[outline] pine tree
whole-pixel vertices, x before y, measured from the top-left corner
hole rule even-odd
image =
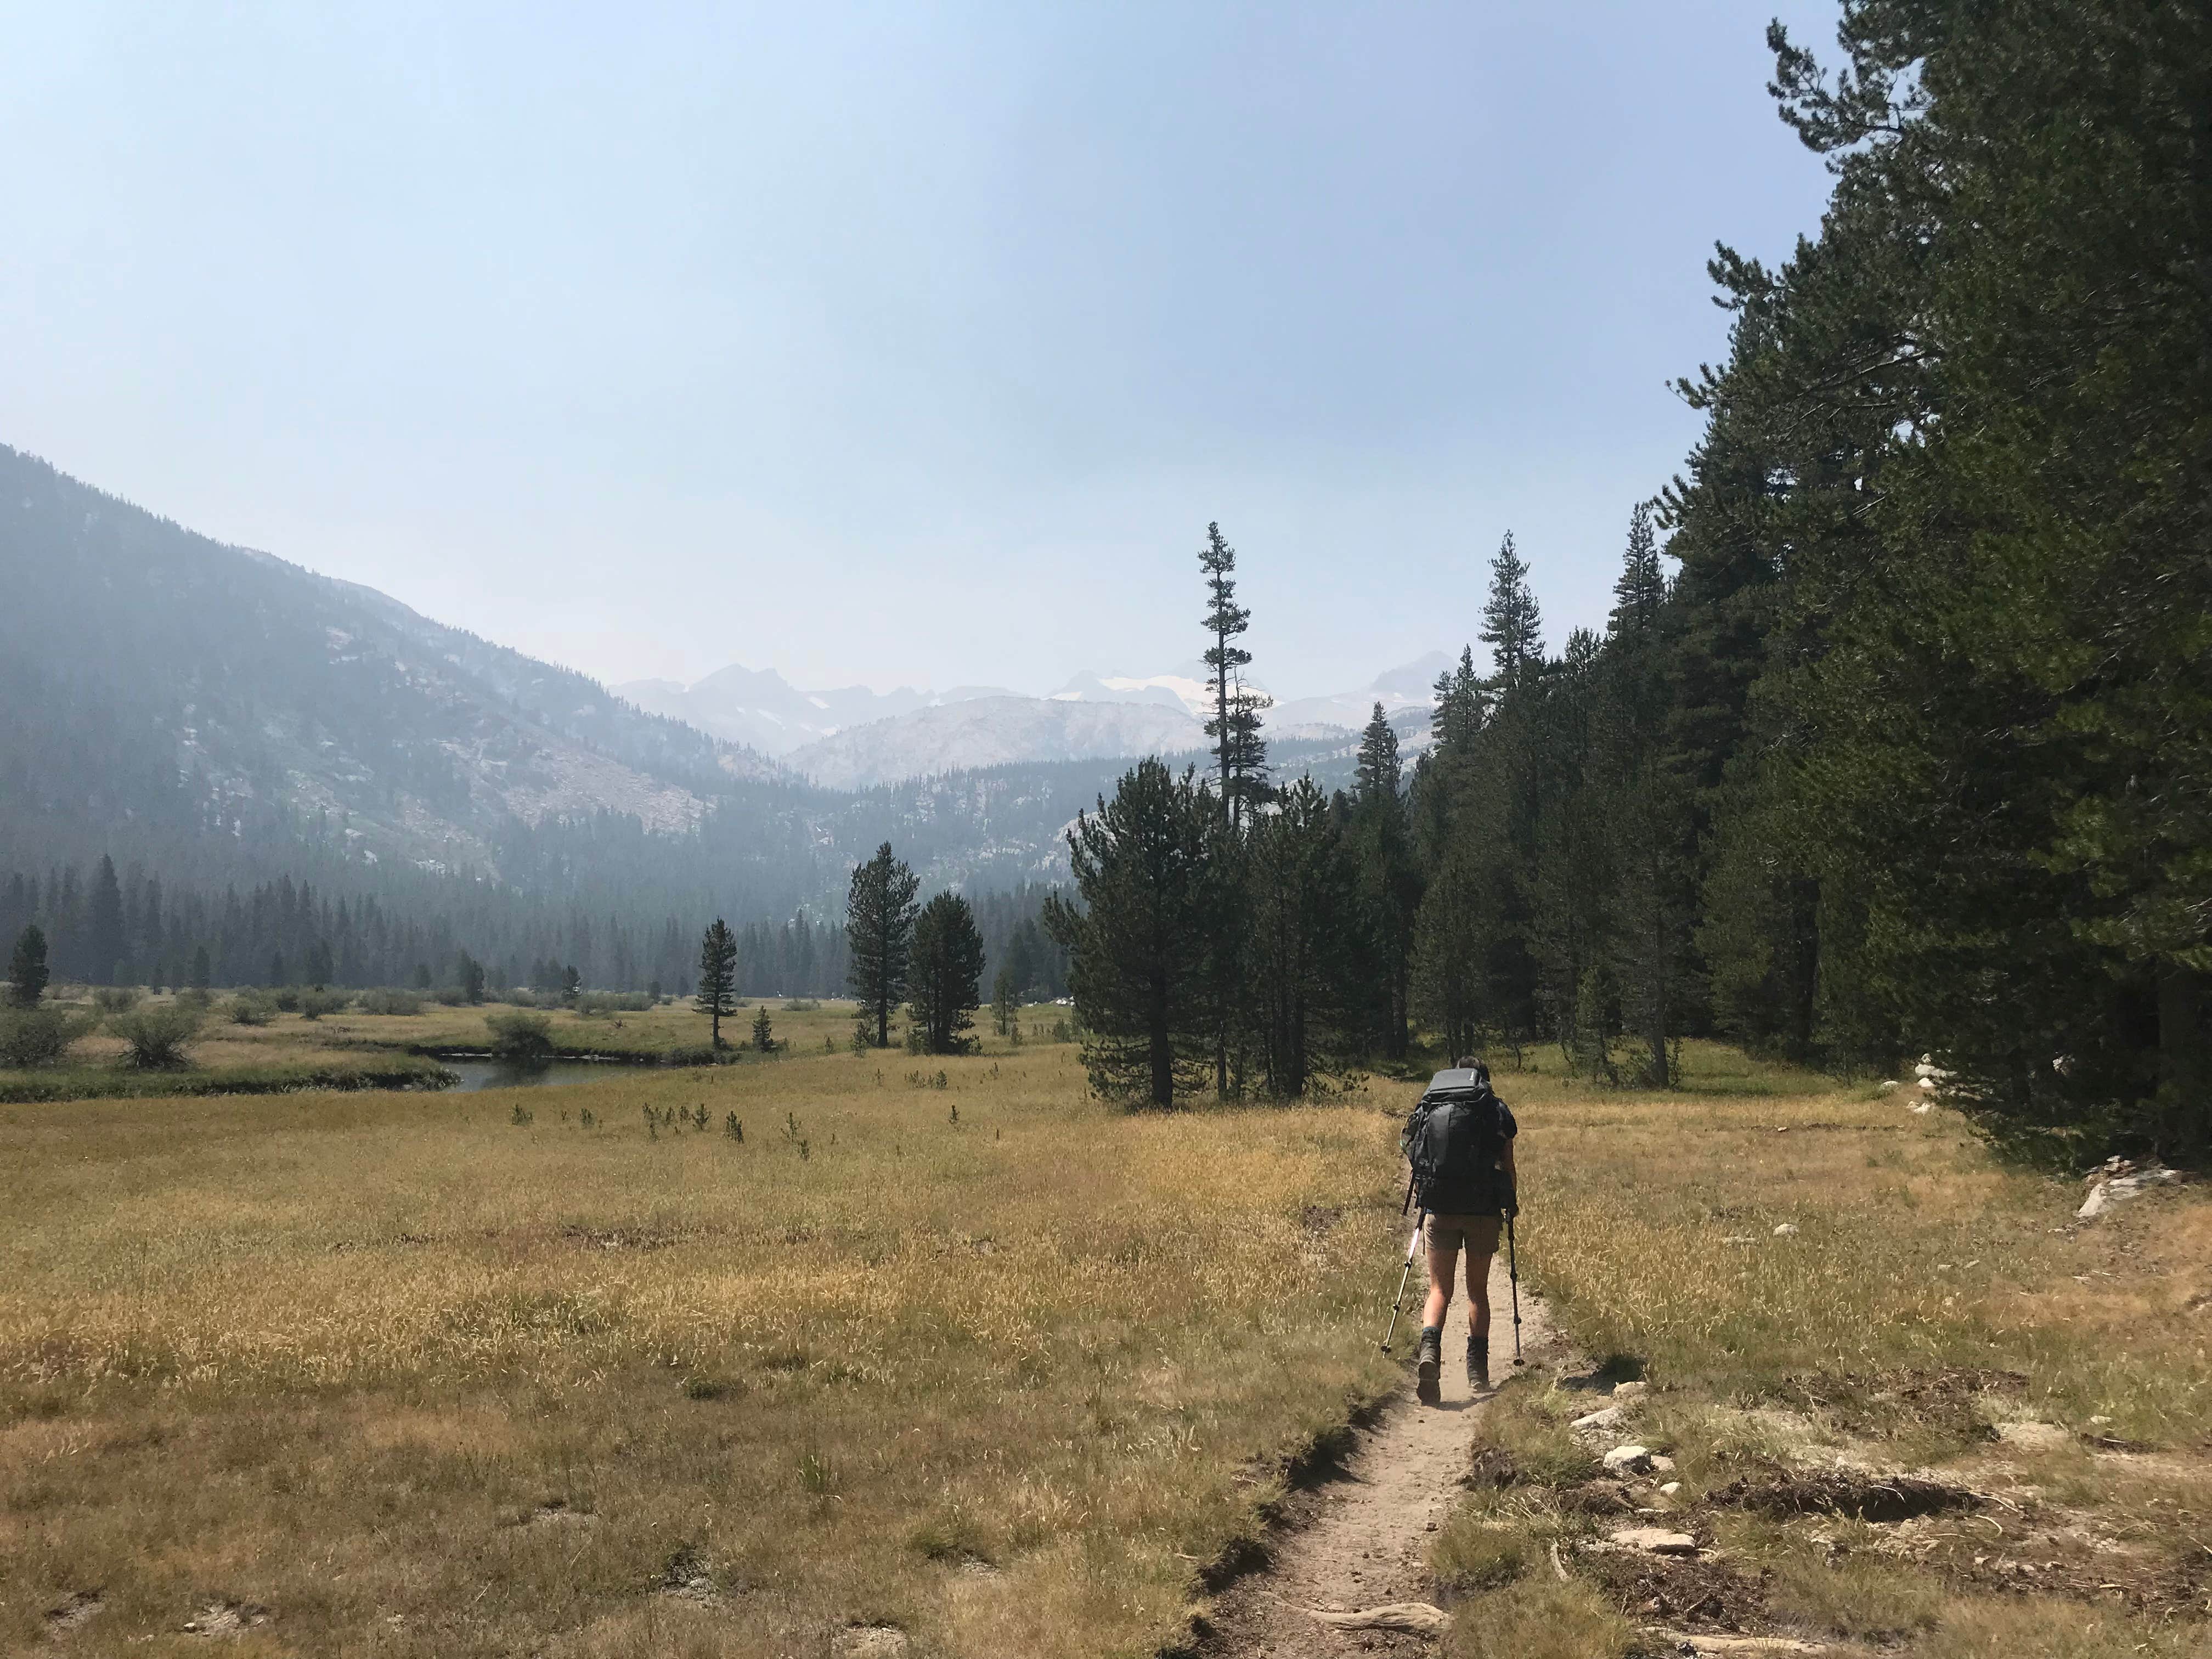
[[[917,908],[915,898],[920,881],[907,865],[895,858],[890,842],[884,842],[872,860],[855,866],[849,888],[847,916],[850,987],[860,1002],[862,1024],[870,1028],[866,1039],[877,1048],[889,1047],[891,1014],[905,994]]]
[[[1354,878],[1328,802],[1308,776],[1285,789],[1277,811],[1253,825],[1243,899],[1248,912],[1249,1010],[1255,1055],[1268,1095],[1279,1099],[1302,1097],[1320,1080],[1348,1067],[1360,1037],[1358,983],[1364,966],[1357,943]]]
[[[1231,920],[1219,858],[1223,835],[1218,802],[1188,771],[1178,779],[1157,758],[1147,758],[1121,779],[1111,803],[1101,799],[1096,813],[1081,813],[1069,836],[1070,864],[1081,908],[1054,894],[1043,915],[1050,935],[1069,955],[1068,981],[1085,1030],[1083,1059],[1092,1085],[1102,1095],[1165,1108],[1196,1087],[1222,1029],[1217,997],[1223,977],[1214,959]]]
[[[1011,966],[1002,965],[995,976],[993,1000],[994,1028],[999,1036],[1006,1036],[1018,1017],[1019,1011],[1014,972]]]
[[[1364,729],[1355,765],[1355,798],[1364,802],[1386,794],[1395,799],[1400,790],[1401,775],[1397,734],[1387,719],[1381,702],[1374,702],[1370,720]]]
[[[94,984],[113,983],[116,969],[125,947],[125,918],[119,884],[112,858],[103,853],[94,880],[86,921],[84,957],[87,978]]]
[[[1402,1059],[1408,1050],[1414,932],[1425,884],[1413,843],[1413,823],[1403,793],[1396,734],[1377,702],[1363,737],[1356,772],[1356,792],[1351,807],[1350,843],[1356,866],[1363,926],[1373,973],[1374,994],[1370,1000],[1374,1040],[1386,1059]]]
[[[1243,687],[1240,679],[1232,693],[1229,705],[1228,783],[1232,802],[1231,822],[1238,826],[1250,822],[1258,810],[1272,798],[1266,743],[1261,734],[1261,714],[1273,704],[1270,697]]]
[[[49,981],[48,949],[45,933],[34,923],[26,925],[15,943],[9,966],[10,1001],[18,1007],[30,1007],[38,1004]]]
[[[1198,555],[1206,579],[1210,601],[1202,623],[1213,642],[1203,654],[1215,701],[1215,714],[1205,725],[1205,734],[1217,741],[1217,800],[1225,823],[1235,823],[1243,792],[1237,786],[1240,766],[1250,759],[1239,747],[1257,738],[1257,709],[1240,710],[1236,704],[1242,695],[1239,671],[1251,661],[1251,653],[1231,642],[1249,629],[1249,611],[1235,602],[1236,551],[1225,543],[1217,523],[1208,523],[1206,544]]]
[[[922,906],[914,927],[908,991],[910,1016],[925,1052],[942,1054],[964,1052],[974,1042],[964,1034],[973,1027],[973,1013],[981,1002],[980,982],[984,963],[984,945],[968,901],[957,894],[942,891]]]
[[[1614,586],[1615,602],[1608,623],[1608,634],[1614,638],[1644,636],[1656,626],[1666,594],[1666,584],[1653,528],[1650,503],[1640,502],[1632,509],[1622,572]]]
[[[697,987],[695,1006],[710,1018],[710,1044],[717,1052],[724,1046],[720,1035],[720,1020],[735,1012],[738,951],[736,936],[719,916],[703,933],[699,948]]]
[[[763,1055],[772,1054],[777,1048],[770,1012],[764,1001],[757,1008],[752,1024],[752,1046],[757,1052]]]
[[[192,956],[188,981],[191,989],[204,992],[210,988],[212,981],[212,968],[210,953],[206,945],[203,943],[196,947]]]
[[[1492,647],[1496,684],[1504,689],[1518,685],[1543,659],[1540,609],[1528,582],[1528,567],[1518,557],[1511,533],[1508,531],[1493,561],[1491,590],[1483,611],[1483,625],[1477,636]]]
[[[1441,1037],[1447,1051],[1455,1055],[1474,1053],[1478,1048],[1485,990],[1481,945],[1483,922],[1475,882],[1464,856],[1449,856],[1429,884],[1416,919],[1411,980],[1413,1006],[1423,1021]]]

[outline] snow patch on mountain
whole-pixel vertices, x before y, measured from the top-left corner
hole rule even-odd
[[[912,778],[1028,761],[1052,761],[1187,753],[1201,749],[1206,741],[1200,723],[1182,707],[1137,702],[1070,701],[1001,696],[940,704],[837,732],[789,753],[786,763],[818,784],[830,788],[855,789]]]

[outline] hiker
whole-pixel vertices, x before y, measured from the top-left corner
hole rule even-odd
[[[1443,1331],[1462,1249],[1470,1323],[1466,1361],[1471,1391],[1490,1388],[1488,1275],[1505,1217],[1517,1212],[1514,1141],[1518,1127],[1510,1109],[1492,1091],[1487,1066],[1468,1057],[1434,1076],[1409,1121],[1404,1139],[1424,1223],[1430,1285],[1417,1358],[1418,1396],[1426,1405],[1438,1402]]]

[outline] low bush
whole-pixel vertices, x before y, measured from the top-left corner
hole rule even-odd
[[[88,1033],[98,1022],[95,1017],[48,1006],[21,1008],[0,1006],[0,1063],[15,1068],[50,1065],[58,1060],[76,1040]]]
[[[301,1006],[302,990],[297,987],[285,987],[274,989],[269,994],[277,1010],[287,1012],[298,1012]]]
[[[422,1007],[422,997],[410,989],[379,988],[363,992],[358,999],[358,1006],[363,1013],[383,1016],[409,1016],[419,1014]]]
[[[492,1054],[501,1061],[514,1065],[541,1065],[553,1058],[555,1052],[549,1020],[544,1015],[515,1009],[487,1015],[485,1021]]]
[[[186,1046],[201,1028],[202,1018],[198,1009],[173,1003],[145,1006],[112,1018],[108,1024],[109,1030],[129,1044],[131,1064],[148,1069],[177,1066],[187,1062]]]
[[[441,1006],[448,1007],[464,1006],[468,1002],[466,993],[459,988],[446,987],[438,988],[431,994],[434,1000]]]
[[[118,1014],[128,1012],[137,1006],[142,996],[141,991],[136,987],[99,987],[93,993],[94,1002],[103,1014]]]
[[[304,1019],[315,1020],[325,1015],[342,1012],[352,1000],[347,994],[317,987],[302,990],[299,994],[299,1010]]]
[[[225,1015],[231,1024],[253,1027],[268,1025],[274,1018],[277,1007],[274,1000],[258,993],[242,992],[234,996],[225,1006]]]

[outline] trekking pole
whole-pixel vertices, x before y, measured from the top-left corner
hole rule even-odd
[[[1393,1304],[1389,1323],[1381,1344],[1382,1352],[1389,1353],[1396,1321],[1400,1314],[1404,1296],[1420,1240],[1425,1213],[1425,1209],[1416,1216],[1413,1230],[1408,1243],[1404,1267]]]
[[[1515,1209],[1509,1206],[1506,1216],[1506,1227],[1509,1249],[1509,1267],[1515,1352],[1514,1364],[1517,1368],[1524,1364],[1522,1352],[1522,1322],[1517,1294],[1517,1254],[1514,1230]]]

